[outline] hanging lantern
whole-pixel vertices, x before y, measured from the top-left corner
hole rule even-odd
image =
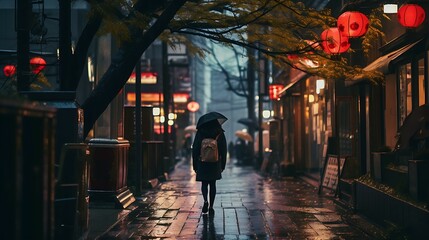
[[[362,36],[367,32],[369,25],[369,21],[366,15],[360,12],[356,11],[349,11],[342,13],[338,18],[337,22],[337,26],[342,35],[344,35],[350,38],[358,37]]]
[[[280,91],[283,89],[283,85],[279,84],[270,84],[269,87],[269,98],[272,100],[279,100],[280,97],[279,96]]]
[[[37,74],[41,72],[46,66],[46,62],[43,58],[39,57],[35,57],[31,59],[30,58],[31,71],[35,74]]]
[[[324,51],[329,54],[339,54],[347,51],[350,47],[349,38],[346,36],[342,36],[342,35],[338,29],[339,28],[331,28],[324,30],[321,35],[322,45]]]
[[[16,67],[13,65],[7,65],[3,68],[3,72],[6,77],[12,77],[16,72]]]
[[[421,25],[425,19],[425,10],[420,6],[416,4],[403,4],[399,9],[397,14],[399,23],[403,26],[406,27],[411,28],[415,28]]]

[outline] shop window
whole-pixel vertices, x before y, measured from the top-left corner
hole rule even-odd
[[[399,112],[399,116],[400,124],[401,126],[403,122],[406,117],[407,116],[411,113],[412,107],[411,81],[411,63],[404,65],[400,66],[399,73],[399,89],[400,93]]]
[[[340,154],[343,156],[355,156],[356,152],[357,142],[357,138],[355,134],[357,133],[356,119],[357,117],[355,113],[357,112],[352,98],[348,97],[338,97],[338,121],[340,144]]]
[[[416,60],[406,64],[399,66],[398,79],[399,98],[398,107],[398,114],[399,126],[401,126],[407,116],[411,113],[412,109],[422,105],[426,104],[427,94],[427,89],[425,74],[425,62],[424,58],[416,59]]]
[[[418,62],[419,74],[418,78],[419,98],[419,106],[423,105],[426,103],[426,99],[425,76],[425,72],[424,59],[420,59]]]

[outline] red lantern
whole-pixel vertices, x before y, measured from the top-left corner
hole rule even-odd
[[[12,77],[16,72],[16,67],[13,65],[6,65],[3,69],[4,75],[7,77]]]
[[[283,88],[283,85],[279,84],[273,84],[269,85],[269,98],[272,100],[279,100],[279,96],[280,92]]]
[[[399,23],[403,26],[406,27],[411,28],[415,28],[422,24],[425,18],[425,10],[420,6],[416,4],[403,4],[399,9],[397,14]]]
[[[322,45],[324,51],[329,54],[339,54],[345,52],[349,49],[350,45],[348,36],[342,36],[338,28],[331,28],[324,30],[321,35]]]
[[[358,37],[362,36],[367,32],[369,25],[369,21],[365,14],[362,13],[357,11],[347,11],[349,12],[345,12],[339,16],[337,22],[337,26],[342,35],[344,35],[350,38]]]
[[[37,74],[41,72],[46,66],[46,62],[43,58],[37,57],[33,57],[35,58],[30,59],[30,63],[32,72],[35,74]]]

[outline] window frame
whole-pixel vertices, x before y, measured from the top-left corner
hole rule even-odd
[[[429,65],[429,51],[425,50],[423,53],[417,54],[401,62],[396,65],[396,73],[397,109],[397,122],[398,130],[402,125],[404,119],[410,114],[406,113],[403,117],[403,111],[400,110],[403,105],[401,83],[401,76],[403,68],[410,64],[411,84],[411,111],[420,106],[419,105],[420,94],[419,83],[419,78],[420,74],[419,69],[419,63],[422,59],[423,61],[424,72],[423,70],[424,82],[423,87],[426,88],[422,91],[424,94],[425,104],[429,104],[429,88],[428,90],[429,82],[429,75],[428,71]],[[408,112],[408,108],[404,110]]]

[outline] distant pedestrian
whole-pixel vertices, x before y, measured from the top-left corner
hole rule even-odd
[[[197,124],[197,131],[192,148],[193,168],[196,173],[196,181],[202,181],[201,189],[204,201],[203,209],[202,210],[203,214],[207,214],[207,212],[214,215],[214,209],[213,209],[216,193],[216,181],[222,178],[221,174],[225,168],[227,152],[227,145],[225,136],[221,124],[225,122],[227,118],[221,114],[216,112],[210,112],[200,117]],[[217,151],[214,157],[210,155],[209,147],[213,147],[209,144],[216,144]],[[208,194],[209,198],[210,202],[208,200]]]
[[[231,140],[228,145],[229,156],[230,158],[234,158],[235,156],[234,151],[235,149],[234,144]]]
[[[189,160],[191,155],[191,149],[192,141],[192,137],[190,133],[186,133],[188,134],[185,134],[182,147],[183,157],[184,157]]]

